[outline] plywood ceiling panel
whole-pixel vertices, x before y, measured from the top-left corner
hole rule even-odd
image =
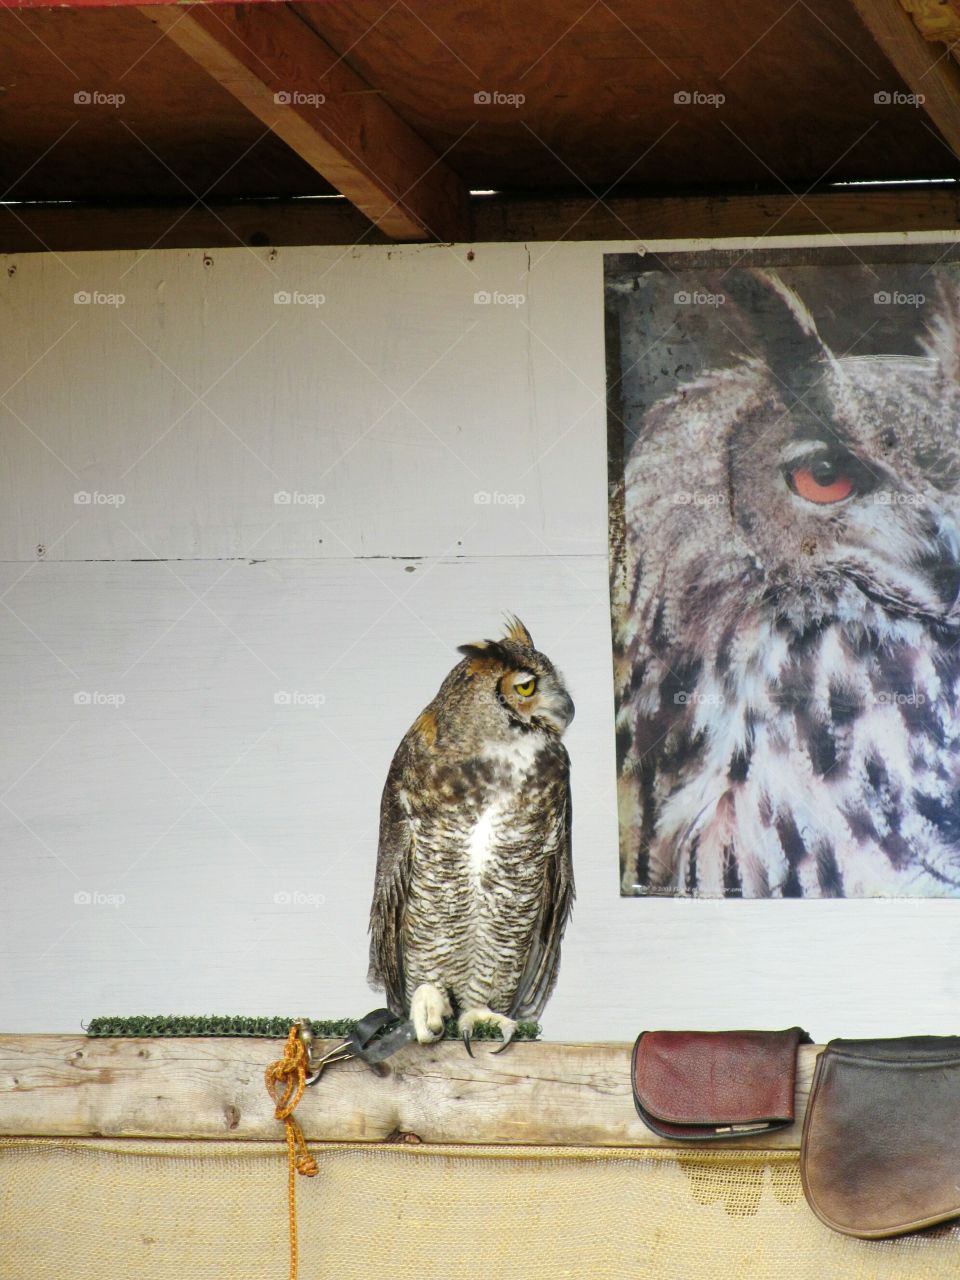
[[[957,163],[927,128],[915,106],[876,104],[874,94],[906,89],[848,4],[802,0],[718,0],[707,8],[700,1],[600,0],[560,0],[549,6],[505,0],[454,0],[439,7],[426,0],[341,0],[335,5],[304,3],[295,6],[438,151],[475,186],[520,189],[606,187],[660,188],[807,185],[831,178],[923,177],[957,171]],[[502,103],[477,104],[476,93],[508,95]],[[709,101],[675,102],[682,93]]]
[[[654,4],[649,0],[556,0],[550,5],[502,0],[340,0],[336,3],[296,3],[293,8],[469,188],[556,196],[617,191],[627,194],[798,190],[838,179],[903,179],[960,176],[960,165],[921,110],[895,98],[907,89],[847,0],[718,0],[707,8],[698,0]],[[0,10],[0,194],[4,199],[190,203],[198,194],[220,200],[326,194],[333,188],[141,14],[126,8],[60,9]],[[74,102],[77,92],[125,95],[120,105]]]
[[[22,13],[0,8],[0,196],[7,200],[134,200],[188,202],[206,192],[210,199],[243,195],[275,196],[330,193],[333,189],[288,147],[168,41],[135,9],[73,10],[59,8]],[[74,101],[77,93],[124,96],[123,103]]]

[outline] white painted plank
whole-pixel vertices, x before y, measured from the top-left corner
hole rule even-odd
[[[200,253],[24,255],[0,279],[0,466],[12,496],[0,513],[0,559],[32,561],[42,545],[47,559],[191,557],[601,553],[605,538],[605,431],[601,256],[560,250],[531,274],[523,245],[474,247],[329,248]]]

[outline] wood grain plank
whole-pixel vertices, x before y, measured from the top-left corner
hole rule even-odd
[[[926,188],[808,194],[801,199],[777,194],[721,197],[610,197],[600,202],[587,197],[478,197],[470,201],[468,239],[471,243],[570,240],[674,239],[780,235],[849,234],[953,229],[960,225],[960,206],[952,188]],[[345,199],[282,201],[206,202],[203,207],[173,206],[24,205],[0,209],[0,253],[25,253],[147,249],[375,244],[389,239]]]
[[[473,210],[474,238],[478,241],[550,240],[697,239],[815,235],[830,236],[953,228],[960,224],[960,203],[953,189],[932,187],[924,190],[895,189],[879,190],[836,189],[797,196],[769,192],[754,195],[609,198],[599,202],[581,197],[558,200],[545,196],[477,200]]]
[[[239,196],[267,198],[330,195],[334,190],[303,160],[170,41],[158,38],[157,29],[135,7],[10,10],[0,5],[0,46],[3,50],[3,90],[0,94],[0,187],[5,202],[71,198],[79,201],[179,204],[181,213],[196,198],[224,202]],[[116,95],[117,107],[83,100],[93,92]]]
[[[466,229],[467,192],[453,172],[335,52],[287,6],[234,6],[221,8],[153,6],[142,8],[141,13],[388,235],[399,240],[449,240],[463,237]]]
[[[543,194],[610,192],[805,190],[833,179],[915,179],[955,173],[957,166],[918,111],[907,105],[876,106],[875,91],[907,89],[887,58],[872,46],[852,5],[806,0],[772,14],[766,0],[721,0],[706,28],[700,6],[687,0],[673,7],[626,0],[615,7],[569,0],[523,9],[495,0],[412,1],[340,0],[330,3],[245,5],[243,22],[268,33],[256,48],[273,67],[271,32],[301,28],[293,50],[298,59],[321,41],[346,59],[362,85],[335,104],[332,89],[323,112],[354,151],[378,156],[372,167],[381,178],[402,161],[385,153],[393,138],[405,132],[409,147],[444,162],[468,187]],[[172,41],[160,38],[140,6],[101,6],[0,7],[0,40],[6,57],[0,104],[0,187],[7,200],[174,202],[242,197],[270,199],[328,193],[329,187],[313,168]],[[245,30],[230,4],[148,6],[151,14],[186,31],[206,16],[210,30],[225,36],[224,22]],[[120,107],[75,104],[78,89],[122,95]],[[718,107],[677,104],[675,94],[693,91],[724,98]],[[367,120],[370,136],[360,139],[336,121],[341,109],[348,123]],[[498,92],[518,103],[475,100]]]
[[[480,1045],[471,1061],[459,1043],[404,1049],[385,1064],[382,1077],[357,1062],[335,1065],[306,1096],[296,1114],[309,1141],[378,1142],[399,1131],[433,1143],[669,1147],[677,1145],[649,1131],[637,1117],[630,1088],[630,1044],[570,1044],[518,1043],[501,1056]],[[263,1084],[263,1070],[282,1053],[282,1042],[251,1039],[88,1039],[80,1036],[0,1036],[0,1135],[277,1140],[280,1130]],[[796,1123],[788,1129],[710,1147],[797,1149],[818,1046],[800,1047]]]
[[[918,97],[918,105],[936,127],[954,155],[960,157],[960,69],[943,45],[926,40],[898,0],[853,0],[854,7],[877,44],[906,84],[910,93]],[[888,86],[877,86],[886,91]]]
[[[437,152],[456,140],[455,165],[473,187],[533,193],[639,191],[791,189],[800,192],[831,178],[925,177],[956,168],[910,107],[877,107],[875,91],[905,88],[886,58],[872,47],[851,4],[827,0],[771,5],[768,0],[719,0],[705,26],[703,6],[686,0],[664,6],[644,0],[621,0],[615,5],[556,0],[551,5],[519,6],[500,0],[410,0],[393,6],[382,0],[340,0],[335,5],[298,0],[295,6],[335,49],[350,50],[351,64]],[[677,102],[683,91],[719,96],[716,107]],[[507,100],[475,105],[474,92],[499,90]]]

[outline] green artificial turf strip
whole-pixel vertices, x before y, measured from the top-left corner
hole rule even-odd
[[[252,1037],[286,1038],[294,1018],[207,1015],[189,1016],[142,1015],[131,1017],[95,1017],[86,1028],[86,1034],[91,1037]],[[320,1019],[312,1022],[313,1032],[319,1038],[344,1038],[355,1028],[358,1019]],[[499,1028],[495,1023],[478,1023],[473,1032],[474,1040],[498,1040],[502,1038]],[[517,1027],[514,1039],[537,1040],[540,1033],[540,1024],[532,1022],[520,1022]],[[450,1018],[445,1025],[444,1039],[459,1039],[456,1021]]]

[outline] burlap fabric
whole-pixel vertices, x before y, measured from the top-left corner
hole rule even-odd
[[[899,1240],[864,1242],[833,1234],[814,1217],[802,1199],[797,1152],[755,1153],[313,1144],[320,1176],[297,1181],[302,1280],[367,1280],[378,1274],[397,1280],[593,1280],[766,1280],[865,1280],[954,1279],[960,1271],[960,1228],[953,1224]],[[112,1140],[4,1139],[0,1141],[0,1279],[13,1280],[286,1280],[288,1265],[285,1149],[274,1143]]]

